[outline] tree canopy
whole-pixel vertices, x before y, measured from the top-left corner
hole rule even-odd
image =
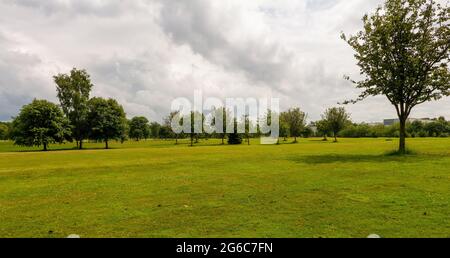
[[[9,139],[10,135],[10,128],[9,124],[1,122],[0,123],[0,140],[5,140]]]
[[[34,99],[32,103],[24,106],[21,110],[19,115],[14,119],[13,124],[12,138],[17,145],[30,147],[33,146],[42,146],[45,152],[48,148],[49,144],[58,143],[63,143],[66,139],[70,140],[70,136],[71,130],[70,131],[69,121],[65,118],[63,113],[58,106],[45,100],[38,100]]]
[[[142,139],[146,139],[149,138],[151,133],[150,130],[149,122],[147,118],[141,116],[139,117],[133,117],[130,122],[129,125],[129,137],[138,141]]]
[[[305,128],[307,115],[298,108],[292,108],[287,111],[280,114],[280,120],[284,121],[280,124],[284,124],[287,128],[290,136],[295,138],[294,139],[294,143],[298,142],[297,141],[297,137],[299,137]]]
[[[60,102],[60,104],[64,113],[70,121],[72,128],[72,135],[79,145],[80,150],[82,147],[83,139],[87,138],[89,131],[87,118],[88,116],[88,103],[91,90],[93,86],[91,82],[89,74],[84,70],[80,70],[73,68],[70,72],[70,74],[61,74],[54,76],[54,80],[57,86],[57,96]]]
[[[124,110],[122,106],[118,104],[117,100],[111,99],[105,99],[97,97],[91,98],[88,103],[89,105],[88,121],[90,121],[90,138],[96,140],[100,140],[105,142],[105,148],[108,149],[109,147],[108,142],[113,139],[118,140],[122,140],[125,134],[126,130],[126,119]]]
[[[356,100],[349,101],[345,103],[354,103],[364,99],[369,96],[384,95],[394,105],[400,121],[400,139],[399,152],[405,153],[405,129],[406,121],[414,107],[425,102],[439,99],[450,94],[450,76],[448,68],[450,41],[450,28],[449,24],[450,8],[444,7],[432,0],[387,0],[383,6],[376,9],[375,13],[364,16],[363,21],[364,25],[363,30],[352,36],[348,37],[343,33],[342,37],[356,52],[355,57],[361,73],[364,77],[361,81],[356,81],[347,78],[363,91]]]

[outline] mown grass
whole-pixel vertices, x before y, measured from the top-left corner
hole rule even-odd
[[[407,139],[408,147],[415,152],[407,156],[389,155],[398,142],[384,139],[340,139],[340,143],[323,142],[319,139],[303,139],[297,144],[283,143],[277,146],[258,145],[256,140],[249,146],[222,146],[218,140],[203,141],[195,147],[189,147],[186,140],[176,146],[173,141],[156,141],[113,143],[111,150],[102,150],[103,144],[86,143],[87,150],[72,150],[73,144],[50,146],[58,151],[39,152],[34,148],[20,148],[9,142],[0,142],[0,237],[64,237],[70,234],[78,234],[82,237],[365,237],[372,233],[387,237],[450,237],[450,138]]]

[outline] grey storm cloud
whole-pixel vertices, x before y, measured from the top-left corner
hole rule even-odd
[[[344,74],[359,76],[351,49],[339,38],[340,32],[354,33],[361,28],[361,16],[381,4],[382,0],[261,0],[257,1],[163,0],[108,1],[98,0],[0,0],[0,120],[8,120],[33,98],[44,98],[57,102],[52,75],[68,72],[72,67],[87,69],[95,85],[93,95],[116,98],[124,107],[128,116],[141,115],[160,121],[170,110],[171,100],[180,97],[192,98],[194,90],[201,89],[206,97],[263,97],[269,95],[279,97],[283,108],[298,106],[307,112],[311,120],[318,119],[325,108],[336,105],[340,101],[357,96],[358,91],[342,78]],[[396,115],[384,97],[375,97],[361,103],[347,107],[355,121],[376,121]],[[450,118],[450,104],[448,98],[434,103],[428,103],[418,108],[413,115],[422,117],[443,115]]]
[[[254,35],[242,29],[248,15],[237,6],[226,6],[218,5],[212,1],[205,1],[199,0],[189,1],[163,0],[160,23],[165,32],[173,38],[177,44],[187,44],[192,47],[193,51],[226,68],[235,71],[244,71],[252,80],[265,82],[276,86],[290,71],[292,53],[287,51],[275,40],[261,33]],[[261,29],[249,26],[248,30],[254,30]]]

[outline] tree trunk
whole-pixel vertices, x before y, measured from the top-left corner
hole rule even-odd
[[[193,146],[193,135],[191,133],[190,141],[191,139],[191,144],[189,145]]]
[[[105,149],[109,149],[108,140],[107,138],[105,141]]]
[[[176,145],[178,145],[178,135],[176,135]]]
[[[43,151],[47,151],[48,150],[47,147],[47,143],[44,143],[43,146]]]
[[[335,140],[334,142],[338,142],[337,138],[337,134],[338,133],[334,132],[334,136]]]
[[[294,136],[294,143],[297,143],[297,136]]]
[[[224,145],[224,141],[225,135],[223,135],[222,138],[222,145]]]
[[[249,136],[247,137],[248,145],[250,145],[250,140]]]
[[[79,141],[79,148],[80,150],[84,147],[82,147],[83,140],[81,138]]]
[[[399,146],[399,150],[398,150],[400,154],[405,154],[406,152],[406,119],[400,119],[400,133]]]

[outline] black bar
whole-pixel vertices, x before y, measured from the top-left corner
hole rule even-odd
[[[132,257],[136,256],[143,257],[161,257],[153,255],[159,254],[165,256],[190,257],[286,257],[286,255],[297,257],[335,256],[340,255],[363,257],[372,256],[384,257],[395,255],[403,256],[407,254],[423,254],[429,257],[434,253],[447,254],[448,239],[0,239],[0,250],[5,254],[11,251],[17,255],[29,253],[35,255],[40,254],[46,257],[55,255],[59,257],[76,255],[80,257],[111,254],[118,256]]]

